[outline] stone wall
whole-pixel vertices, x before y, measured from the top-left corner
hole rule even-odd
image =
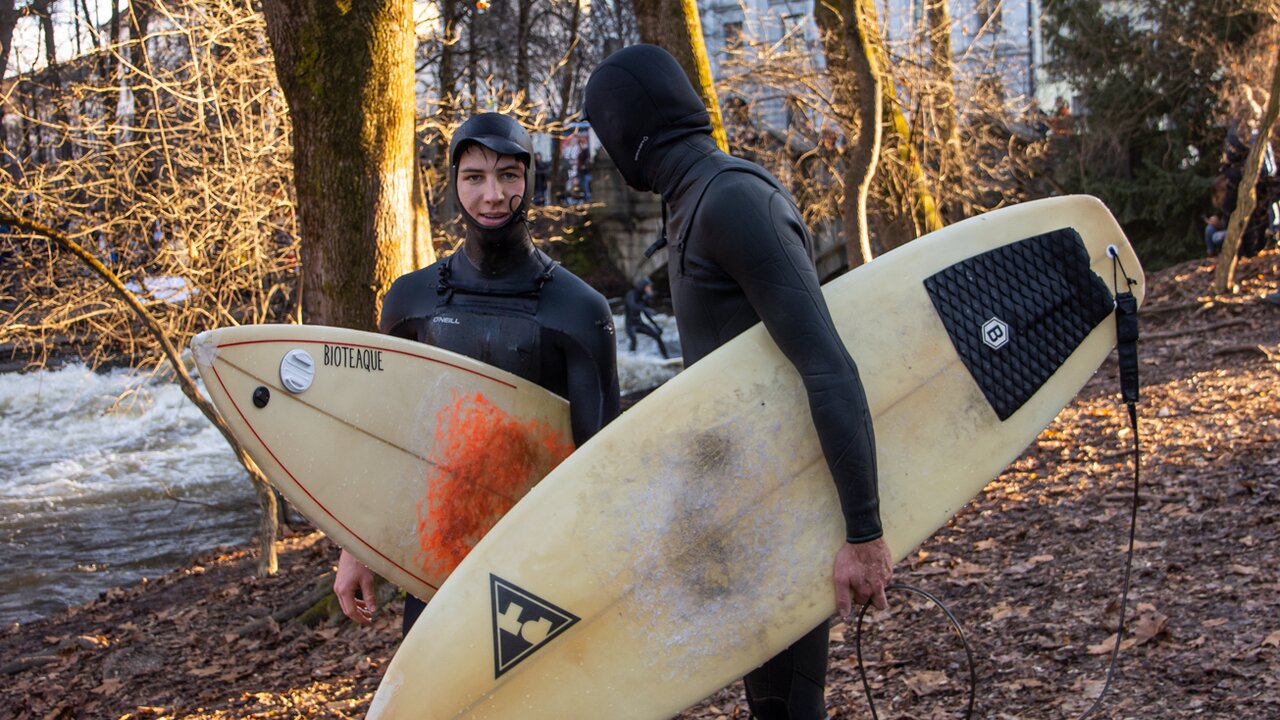
[[[588,213],[596,234],[604,244],[611,260],[630,282],[644,275],[660,274],[665,271],[666,250],[654,254],[652,258],[645,258],[643,252],[661,236],[661,203],[658,194],[631,190],[606,154],[602,149],[592,163],[591,199],[593,204]]]
[[[589,211],[589,218],[615,266],[630,282],[643,275],[664,275],[667,255],[665,249],[646,259],[643,253],[661,234],[661,203],[658,194],[635,191],[627,187],[616,167],[602,149],[592,163],[592,206]],[[842,225],[837,218],[819,223],[811,228],[815,243],[813,253],[819,276],[824,282],[847,268]]]

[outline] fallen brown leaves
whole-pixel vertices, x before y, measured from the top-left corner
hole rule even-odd
[[[1141,434],[1143,480],[1132,590],[1123,637],[1117,631],[1131,496],[1132,435],[1116,399],[1115,365],[1110,362],[1034,444],[946,527],[897,568],[897,580],[924,588],[944,601],[959,618],[975,653],[979,680],[976,716],[1000,720],[1076,717],[1101,691],[1111,651],[1120,642],[1120,668],[1100,717],[1269,719],[1280,716],[1280,562],[1277,552],[1280,493],[1280,309],[1258,299],[1276,288],[1280,257],[1273,252],[1241,264],[1242,292],[1225,300],[1202,297],[1213,273],[1211,263],[1191,263],[1154,276],[1143,313]],[[399,639],[399,602],[386,603],[371,630],[323,613],[310,624],[274,619],[311,598],[336,560],[335,548],[312,534],[283,541],[279,576],[259,579],[244,549],[209,554],[157,581],[105,592],[99,600],[49,619],[0,631],[0,718],[51,720],[58,718],[361,718]],[[864,660],[881,718],[958,718],[964,705],[968,672],[962,647],[940,611],[916,595],[893,594],[888,612],[869,614],[863,631]],[[839,621],[833,625],[827,701],[836,720],[869,718],[853,651],[856,625]],[[738,685],[683,713],[684,720],[744,719],[749,716]]]
[[[321,613],[314,626],[299,622],[276,622],[272,614],[313,593],[313,585],[336,561],[336,548],[316,533],[289,538],[281,543],[281,572],[273,578],[256,578],[253,559],[242,549],[211,553],[196,560],[194,564],[155,581],[103,593],[100,600],[26,627],[12,626],[0,636],[0,658],[45,658],[30,668],[0,671],[7,675],[0,684],[0,717],[25,718],[69,717],[156,718],[199,717],[205,718],[360,717],[399,638],[399,617],[395,612],[383,613],[369,631]]]

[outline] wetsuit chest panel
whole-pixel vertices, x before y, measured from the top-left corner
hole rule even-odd
[[[760,319],[737,282],[722,271],[699,259],[695,242],[685,248],[686,267],[683,273],[673,274],[671,282],[672,303],[675,309],[686,363],[690,364],[757,323]]]
[[[489,298],[456,293],[448,303],[439,305],[431,317],[425,318],[420,330],[420,340],[434,346],[460,353],[508,371],[534,382],[541,382],[541,341],[542,329],[536,318],[537,298]]]
[[[739,183],[754,189],[772,186],[758,184],[763,178],[755,170],[735,167],[716,167],[692,184],[681,204],[691,206],[676,208],[677,240],[668,251],[673,306],[677,309],[677,317],[686,363],[691,364],[761,320],[738,281],[727,273],[716,257],[740,251],[743,243],[760,241],[758,237],[745,237],[729,231],[690,232],[704,197],[714,181],[721,188]],[[761,228],[762,236],[775,237],[774,228]],[[760,277],[761,282],[780,282],[779,277]],[[767,191],[759,198],[767,201]]]

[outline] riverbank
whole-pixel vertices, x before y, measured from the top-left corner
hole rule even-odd
[[[1102,717],[1265,719],[1280,716],[1280,512],[1280,308],[1260,300],[1278,287],[1280,256],[1272,252],[1241,263],[1241,294],[1218,301],[1203,297],[1213,275],[1211,262],[1185,264],[1153,276],[1143,313],[1141,433],[1143,482],[1129,618],[1118,675]],[[328,587],[337,550],[317,534],[300,534],[280,541],[280,574],[257,579],[248,548],[225,548],[151,581],[106,592],[97,600],[45,619],[0,630],[0,718],[361,718],[399,639],[400,602],[386,602],[372,629],[357,627],[327,608],[306,614]],[[1034,445],[947,526],[897,567],[897,578],[941,597],[963,623],[975,655],[979,680],[976,716],[1002,719],[1078,716],[1100,689],[1113,639],[1124,567],[1131,489],[1131,434],[1116,397],[1115,364],[1110,361]],[[965,656],[939,614],[914,597],[894,594],[892,612],[873,616],[863,643],[881,717],[955,717],[963,706]],[[843,623],[835,625],[828,701],[835,720],[869,717],[853,658],[854,631]],[[684,719],[747,718],[739,685],[682,714]]]

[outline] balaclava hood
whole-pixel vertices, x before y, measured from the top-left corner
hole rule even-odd
[[[528,132],[515,119],[499,113],[483,113],[472,117],[459,126],[451,139],[449,153],[451,189],[470,231],[491,239],[504,238],[514,231],[523,233],[529,200],[535,184],[532,139]],[[490,227],[480,225],[464,208],[457,195],[458,167],[463,151],[472,144],[477,144],[501,155],[515,156],[525,164],[525,190],[517,207],[512,209],[512,216],[502,226]]]
[[[602,62],[591,75],[585,90],[584,112],[595,133],[629,186],[639,190],[651,190],[662,150],[673,142],[689,135],[711,133],[710,116],[683,69],[671,54],[657,46],[640,44],[621,49]]]

